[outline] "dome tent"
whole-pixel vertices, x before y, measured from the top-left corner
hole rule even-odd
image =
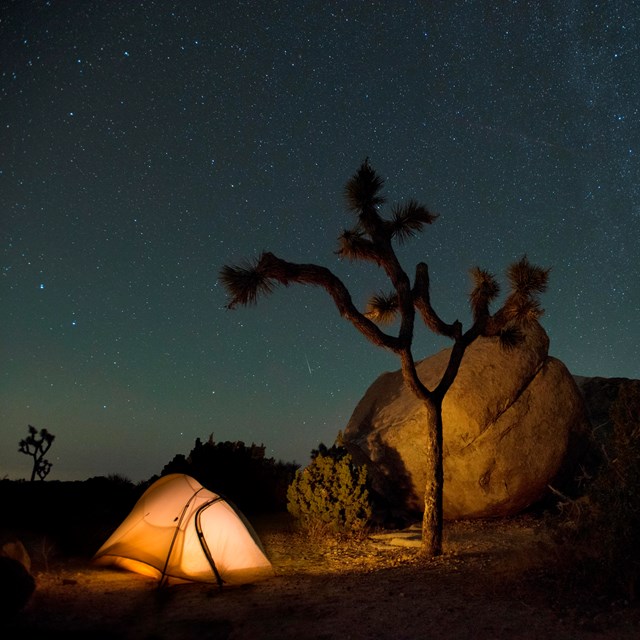
[[[161,585],[192,581],[237,585],[272,576],[273,568],[264,551],[257,535],[243,515],[221,496],[206,489],[192,477],[182,474],[170,474],[159,479],[145,491],[126,518],[94,555],[94,563],[101,565],[113,565],[158,579]]]

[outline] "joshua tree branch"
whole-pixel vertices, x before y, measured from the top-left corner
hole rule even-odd
[[[281,259],[268,251],[261,255],[255,266],[255,271],[259,273],[261,278],[271,284],[277,283],[287,286],[293,283],[323,287],[332,298],[336,307],[341,315],[347,319],[368,339],[375,344],[395,352],[399,350],[401,346],[398,338],[389,335],[380,330],[378,326],[357,309],[353,303],[350,293],[341,280],[327,268],[312,264],[301,264],[289,262]],[[224,283],[230,291],[233,297],[228,306],[232,308],[239,304],[247,304],[243,300],[239,299],[234,295],[233,286],[228,281]],[[262,286],[266,290],[270,290],[272,286]]]
[[[432,307],[430,299],[430,283],[428,267],[425,263],[419,263],[416,267],[416,272],[413,290],[413,298],[415,307],[420,314],[425,325],[434,333],[455,339],[460,336],[461,326],[457,321],[452,324],[445,323],[439,316]]]

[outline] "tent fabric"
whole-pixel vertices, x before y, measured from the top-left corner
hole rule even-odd
[[[159,479],[146,490],[127,517],[94,555],[94,563],[102,565],[113,565],[161,580],[161,584],[194,581],[238,585],[273,576],[273,569],[255,532],[243,515],[221,496],[205,488],[192,477],[182,474],[170,474]]]

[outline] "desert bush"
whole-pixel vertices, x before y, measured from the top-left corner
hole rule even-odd
[[[630,381],[621,385],[618,396],[611,409],[612,432],[606,442],[601,445],[601,464],[595,475],[586,483],[583,495],[575,499],[566,498],[559,502],[559,514],[551,520],[555,539],[573,564],[577,577],[602,591],[634,600],[640,578],[640,460],[640,381]]]
[[[365,467],[356,465],[349,454],[337,444],[330,449],[320,445],[319,449],[313,452],[312,461],[306,468],[297,471],[295,476],[287,491],[287,509],[305,531],[319,536],[331,533],[352,536],[357,536],[364,532],[370,520],[372,511],[367,484],[367,472]]]
[[[287,463],[266,457],[264,445],[251,444],[249,447],[240,441],[215,442],[211,433],[207,442],[203,442],[197,437],[194,447],[188,456],[178,454],[162,469],[162,475],[173,473],[184,473],[193,477],[208,489],[225,497],[246,513],[262,513],[286,511],[286,495],[287,489],[299,465],[292,463]]]

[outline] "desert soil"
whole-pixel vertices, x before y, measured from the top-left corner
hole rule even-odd
[[[93,566],[87,558],[33,558],[37,589],[26,607],[14,619],[2,621],[0,638],[60,638],[172,640],[191,639],[392,639],[497,640],[640,639],[640,614],[625,602],[605,603],[589,597],[589,591],[564,588],[570,581],[559,580],[553,569],[557,559],[536,519],[528,515],[508,520],[445,523],[445,555],[431,561],[420,560],[414,531],[371,536],[357,543],[316,542],[295,532],[287,521],[253,522],[276,571],[273,578],[241,587],[219,589],[212,585],[186,584],[159,589],[150,579],[123,571]]]

